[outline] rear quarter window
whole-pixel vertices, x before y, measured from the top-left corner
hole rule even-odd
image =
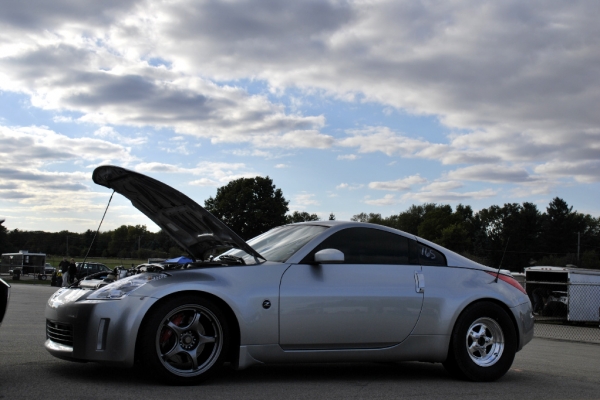
[[[418,260],[421,265],[430,266],[447,266],[447,260],[444,254],[430,247],[416,241],[416,246]]]

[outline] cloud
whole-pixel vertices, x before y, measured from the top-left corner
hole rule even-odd
[[[261,174],[256,172],[249,168],[243,163],[229,163],[204,161],[197,164],[197,166],[190,171],[193,175],[197,175],[205,177],[207,176],[222,185],[226,184],[233,180],[241,178],[252,178],[256,176],[260,176]]]
[[[437,181],[432,183],[421,188],[421,191],[430,192],[451,191],[460,188],[464,186],[460,181]]]
[[[372,189],[378,190],[399,191],[405,191],[410,190],[413,185],[422,184],[428,181],[417,174],[415,175],[393,181],[379,182],[370,182],[368,186]]]
[[[140,136],[139,134],[134,137],[128,137],[120,134],[112,127],[104,126],[94,132],[94,136],[98,136],[96,137],[111,139],[111,141],[115,141],[127,146],[139,146],[147,143],[147,137]]]
[[[11,154],[11,157],[1,157],[0,165],[8,165],[17,166],[20,171],[29,168],[33,170],[42,167],[47,163],[51,163],[80,160],[102,160],[117,161],[121,164],[126,164],[136,160],[125,147],[102,139],[88,138],[72,138],[53,131],[44,127],[12,127],[0,126],[0,142],[4,154]],[[24,160],[28,161],[24,166]]]
[[[551,193],[553,189],[560,184],[564,185],[564,183],[559,181],[551,180],[540,180],[535,181],[531,182],[522,183],[515,187],[510,190],[511,196],[519,198],[525,198],[528,202],[532,195],[547,195]]]
[[[277,164],[276,163],[275,168],[280,169],[288,168],[291,167],[287,164]]]
[[[138,172],[145,173],[150,172],[173,173],[181,173],[186,171],[184,169],[171,164],[162,163],[156,162],[142,162],[136,164],[135,168]]]
[[[391,194],[386,194],[383,198],[377,199],[366,199],[363,201],[367,204],[377,206],[388,206],[395,205],[399,202],[398,201],[395,196]]]
[[[254,145],[261,148],[269,148],[273,147],[288,148],[307,148],[326,149],[331,147],[334,142],[334,138],[328,135],[322,134],[315,130],[294,130],[278,135],[254,135],[249,141]],[[228,136],[224,136],[218,139],[213,139],[214,143],[234,141]]]
[[[155,162],[138,163],[135,168],[138,172],[144,173],[153,172],[178,174],[184,176],[199,176],[202,178],[192,180],[188,182],[192,186],[208,186],[213,187],[225,185],[231,181],[241,178],[251,178],[262,175],[254,171],[248,167],[243,163],[230,163],[203,161],[191,168],[171,164]]]
[[[239,156],[245,157],[246,156],[259,157],[267,159],[278,158],[282,155],[277,155],[272,153],[271,151],[267,151],[259,149],[254,148],[252,149],[240,149],[226,150],[224,151],[234,155]]]
[[[166,153],[176,154],[179,155],[184,156],[188,156],[192,154],[189,144],[186,142],[173,146],[174,145],[160,147],[160,150]],[[177,144],[177,142],[174,143]]]
[[[214,187],[219,186],[219,182],[206,178],[201,178],[201,179],[190,181],[189,184],[195,186],[201,186]]]
[[[317,206],[321,204],[315,198],[315,194],[310,193],[306,192],[301,192],[301,193],[294,195],[292,198],[293,207],[303,209],[307,206]]]
[[[96,229],[99,218],[106,207],[107,195],[100,187],[92,184],[91,175],[91,168],[101,164],[117,164],[126,166],[134,164],[137,160],[125,146],[97,137],[70,137],[44,127],[14,127],[0,126],[0,145],[5,156],[0,157],[0,198],[4,199],[3,205],[8,206],[6,216],[9,220],[18,221],[19,229],[28,229],[39,230],[42,225],[48,231]],[[114,204],[111,209],[119,209]]]
[[[600,160],[577,160],[575,161],[551,162],[540,165],[535,168],[535,173],[555,177],[573,177],[576,181],[586,183],[595,183],[600,181]]]
[[[55,0],[51,4],[44,1],[28,0],[26,1],[8,1],[3,4],[3,11],[0,15],[0,22],[4,25],[6,30],[20,30],[26,32],[44,25],[50,31],[68,23],[77,24],[81,27],[105,26],[113,21],[115,17],[128,11],[138,2],[134,0],[111,0],[103,2],[86,1],[74,2],[67,0]]]
[[[185,176],[201,176],[202,178],[190,181],[189,184],[197,186],[215,186],[224,185],[235,179],[244,178],[250,178],[261,175],[248,167],[243,163],[230,163],[203,161],[191,168],[183,167],[171,164],[155,162],[137,163],[136,170],[143,173],[152,172],[179,174]]]
[[[358,156],[354,154],[348,154],[344,155],[339,155],[337,156],[337,160],[344,160],[353,161],[359,158],[358,157]]]
[[[75,121],[102,125],[106,124],[139,127],[170,128],[178,133],[209,139],[214,143],[231,143],[248,142],[258,147],[304,148],[328,148],[333,144],[333,138],[318,131],[324,124],[323,116],[307,116],[286,114],[284,106],[270,102],[264,95],[250,95],[244,90],[233,86],[219,85],[210,80],[151,66],[120,57],[108,49],[106,44],[93,46],[88,43],[68,43],[55,41],[44,45],[37,45],[11,57],[0,58],[0,88],[30,95],[33,106],[48,110],[76,112],[81,114]],[[98,135],[116,135],[105,128],[98,131]]]
[[[406,136],[398,134],[386,127],[371,127],[361,130],[348,130],[349,137],[341,139],[336,143],[340,146],[347,147],[356,147],[359,153],[381,152],[389,156],[397,155],[411,157],[417,152],[426,148],[429,144],[424,141],[410,138]]]
[[[341,190],[339,189],[356,190],[360,189],[365,186],[362,184],[354,184],[342,183],[336,186],[336,189]]]
[[[494,197],[499,193],[491,189],[484,189],[484,190],[468,192],[455,192],[442,190],[438,191],[420,191],[403,195],[402,200],[407,201],[413,201],[421,203],[457,202],[464,202],[468,200],[476,200]]]
[[[489,182],[502,183],[518,183],[536,180],[523,168],[512,166],[503,166],[486,164],[484,165],[476,165],[451,171],[447,174],[449,179],[460,180],[465,180]]]

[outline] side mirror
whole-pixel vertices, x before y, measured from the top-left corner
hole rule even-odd
[[[344,254],[340,251],[336,249],[324,249],[315,253],[314,259],[315,263],[319,264],[344,263]]]

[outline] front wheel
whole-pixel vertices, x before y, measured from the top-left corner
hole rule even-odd
[[[508,314],[497,304],[490,302],[480,302],[467,307],[459,317],[455,325],[451,339],[447,359],[443,364],[445,368],[452,376],[473,381],[495,381],[504,375],[512,365],[516,353],[517,343],[517,337],[514,325]]]
[[[193,296],[181,296],[166,302],[154,310],[140,332],[140,356],[145,367],[153,374],[166,383],[183,385],[199,383],[204,380],[218,368],[222,365],[228,346],[229,332],[226,319],[218,307],[208,300]]]

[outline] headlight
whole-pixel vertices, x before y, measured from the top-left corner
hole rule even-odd
[[[162,273],[144,273],[121,279],[105,286],[97,290],[86,298],[89,300],[120,299],[147,283],[153,280],[162,279],[168,277],[169,275]]]

